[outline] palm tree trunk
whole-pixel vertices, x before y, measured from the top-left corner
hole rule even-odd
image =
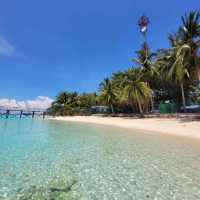
[[[154,110],[154,101],[153,96],[150,97],[151,105],[151,112],[155,111]]]
[[[153,112],[154,108],[154,102],[153,93],[150,98],[150,110],[149,108],[150,112]],[[147,86],[150,88],[151,88],[149,82],[146,82]]]
[[[112,114],[114,114],[115,113],[114,108],[112,103],[111,106],[110,104]]]
[[[186,104],[185,95],[184,91],[183,82],[181,82],[180,87],[181,87],[182,101],[184,112],[186,112]]]
[[[138,101],[138,106],[141,117],[143,118],[144,116],[143,110],[141,104],[139,100]]]
[[[200,65],[197,69],[197,74],[198,84],[200,87]]]

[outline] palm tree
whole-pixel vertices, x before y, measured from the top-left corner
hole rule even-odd
[[[200,45],[200,12],[194,11],[192,11],[188,14],[184,14],[186,15],[182,17],[182,25],[179,30],[177,34],[173,35],[175,36],[170,35],[169,39],[170,39],[172,47],[174,52],[174,57],[175,59],[174,63],[169,71],[169,77],[173,77],[173,73],[175,76],[175,80],[177,80],[180,84],[184,111],[186,111],[186,104],[184,88],[184,81],[189,78],[192,77],[198,78],[198,72],[199,68],[198,61],[198,52]]]
[[[134,61],[134,62],[143,68],[147,69],[151,70],[149,69],[153,66],[152,63],[153,56],[154,57],[157,55],[154,53],[152,53],[147,43],[145,41],[142,45],[140,50],[138,51],[136,51],[137,58],[132,60]]]
[[[191,75],[199,80],[199,76],[200,66],[198,53],[200,45],[200,11],[192,11],[190,12],[181,18],[182,20],[182,26],[181,26],[179,31],[180,37],[183,43],[188,45],[189,47],[190,45],[191,55],[189,61],[190,65],[188,70],[189,70]]]
[[[159,49],[157,52],[157,58],[154,64],[158,73],[159,74],[153,77],[153,78],[156,96],[157,100],[159,101],[168,100],[170,99],[175,101],[178,103],[180,98],[179,98],[181,94],[180,93],[180,87],[178,83],[174,81],[175,77],[174,73],[172,78],[171,76],[169,79],[169,71],[172,65],[174,64],[175,60],[175,56],[174,49],[170,48],[171,49]]]
[[[100,101],[104,102],[106,105],[110,107],[112,113],[114,113],[115,112],[114,107],[114,105],[116,101],[116,96],[114,88],[114,85],[113,85],[111,80],[109,78],[105,78],[103,82],[101,83],[100,84],[100,95],[99,97]]]
[[[155,67],[153,62],[153,58],[157,55],[154,53],[152,53],[147,43],[145,41],[142,45],[141,49],[138,51],[136,51],[137,57],[138,58],[132,60],[141,67],[142,71],[142,77],[143,81],[145,81],[149,87],[153,88],[154,78],[152,78],[158,75],[158,72]],[[151,103],[151,108],[153,111],[154,104],[153,100],[153,96],[152,94]]]
[[[158,58],[156,64],[160,66],[161,70],[161,74],[163,74],[169,80],[175,84],[173,85],[179,84],[181,91],[182,100],[182,104],[183,106],[185,112],[186,110],[186,100],[184,88],[185,81],[189,79],[190,75],[189,70],[189,60],[191,53],[191,49],[189,45],[183,43],[181,39],[179,34],[170,34],[168,39],[172,47],[169,49],[162,52],[161,53]]]
[[[175,57],[175,61],[171,67],[168,73],[168,76],[172,81],[175,76],[174,81],[177,81],[180,85],[182,97],[182,101],[184,110],[185,113],[186,111],[186,104],[184,88],[184,82],[190,75],[188,69],[189,63],[188,61],[191,54],[191,51],[190,46],[189,46],[185,44],[183,45],[177,45],[174,49]]]
[[[196,11],[193,11],[183,17],[182,18],[182,25],[179,29],[177,33],[173,34],[170,34],[168,38],[171,46],[172,47],[164,52],[164,56],[158,57],[157,62],[161,66],[162,70],[161,70],[163,74],[167,74],[167,76],[171,81],[175,81],[180,85],[182,100],[184,111],[186,111],[186,100],[184,86],[190,82],[192,82],[194,77],[196,78],[198,74],[197,71],[199,68],[198,62],[199,58],[198,56],[198,52],[200,45],[200,26],[199,21],[200,17],[200,13]]]
[[[183,24],[180,30],[182,34],[182,38],[185,42],[194,43],[194,39],[197,38],[198,38],[198,41],[195,42],[200,42],[199,40],[200,34],[200,26],[199,22],[200,18],[200,11],[192,11],[190,12],[181,18],[182,20],[182,24]]]
[[[132,104],[133,106],[137,105],[138,108],[142,118],[143,117],[144,117],[143,105],[150,100],[152,95],[152,91],[147,84],[143,81],[141,81],[142,74],[140,68],[132,68],[130,69],[124,73],[124,77],[122,82],[121,85],[123,89],[122,90],[122,98],[128,99]]]
[[[56,98],[56,99],[55,103],[57,103],[61,105],[65,105],[68,101],[68,93],[66,92],[62,92],[64,91],[60,92]]]

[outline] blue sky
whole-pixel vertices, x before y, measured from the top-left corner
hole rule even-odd
[[[1,71],[0,86],[0,98],[13,98],[20,100],[34,99],[38,96],[48,96],[52,98],[61,90],[71,90],[91,92],[96,90],[100,81],[106,76],[110,76],[112,72],[125,69],[132,65],[131,59],[134,55],[134,51],[140,47],[142,39],[138,30],[137,23],[138,18],[143,14],[147,15],[150,19],[151,23],[149,28],[148,41],[153,50],[159,48],[168,46],[167,37],[167,33],[175,31],[180,23],[180,17],[186,12],[192,9],[199,9],[200,7],[198,0],[168,0],[164,1],[158,0],[145,1],[137,0],[83,0],[36,0],[32,1],[22,0],[7,0],[0,3],[0,67]]]

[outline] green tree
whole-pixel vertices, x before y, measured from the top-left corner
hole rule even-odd
[[[123,80],[121,84],[122,90],[122,98],[124,98],[128,100],[128,101],[132,103],[133,107],[137,106],[141,115],[141,117],[144,117],[144,113],[143,106],[144,105],[150,101],[152,95],[152,91],[149,86],[145,82],[141,80],[142,74],[141,70],[138,68],[134,69],[133,67],[125,72],[123,76]]]
[[[152,52],[151,51],[147,43],[145,41],[142,45],[140,50],[138,51],[136,51],[137,57],[137,58],[132,60],[140,67],[141,67],[142,76],[142,80],[147,83],[147,84],[152,90],[154,87],[155,80],[154,78],[158,75],[158,71],[156,69],[154,65],[153,59],[155,58],[156,54]],[[151,108],[153,111],[154,105],[154,103],[153,96],[152,94],[151,103]],[[153,93],[153,90],[152,91]]]
[[[103,82],[100,83],[100,88],[99,86],[100,93],[99,98],[100,102],[106,103],[104,104],[108,106],[109,106],[113,114],[114,112],[115,114],[114,105],[116,102],[116,96],[115,92],[114,85],[110,79],[109,78],[105,78]]]
[[[174,81],[177,81],[180,85],[182,97],[182,101],[184,109],[185,112],[186,110],[186,102],[184,88],[184,83],[185,79],[189,78],[190,75],[189,74],[188,67],[189,63],[188,63],[191,52],[191,50],[189,46],[185,44],[183,45],[177,45],[174,50],[175,52],[175,61],[173,65],[171,67],[168,74],[168,77],[173,80],[173,76],[174,78],[175,76]]]
[[[198,74],[199,74],[200,66],[199,57],[198,52],[199,54],[200,40],[200,12],[198,11],[192,11],[190,12],[181,18],[182,20],[182,26],[180,27],[179,34],[183,44],[189,45],[191,53],[188,62],[189,62],[189,66],[188,70],[192,78],[199,79]]]
[[[61,92],[60,92],[56,98],[56,101],[54,101],[58,104],[63,105],[67,103],[68,101],[68,93],[63,91]]]
[[[186,111],[186,100],[189,93],[186,94],[186,88],[189,88],[190,84],[193,84],[194,80],[197,76],[197,71],[199,67],[198,61],[199,61],[198,53],[200,42],[200,26],[199,22],[200,16],[199,12],[192,11],[189,13],[182,17],[182,24],[179,29],[177,33],[173,34],[170,34],[168,38],[171,46],[171,48],[167,50],[163,50],[161,56],[158,57],[156,64],[160,65],[161,73],[165,75],[174,85],[179,84],[181,92],[182,100],[182,104],[184,108],[184,111]]]
[[[140,50],[138,51],[136,51],[137,58],[132,60],[142,68],[142,72],[145,83],[146,81],[149,85],[152,83],[150,82],[152,77],[156,72],[156,68],[154,67],[153,60],[155,58],[156,54],[152,52],[151,51],[147,43],[145,41],[142,45]]]
[[[198,86],[191,86],[190,97],[190,98],[192,102],[192,103],[199,104],[200,104],[200,87]]]

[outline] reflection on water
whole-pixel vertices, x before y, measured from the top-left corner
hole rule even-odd
[[[83,199],[87,200],[117,199],[121,200],[144,199],[158,199],[162,200],[169,199],[184,199],[193,200],[200,199],[200,175],[199,171],[200,161],[200,142],[187,139],[165,136],[136,133],[131,133],[125,129],[72,123],[55,122],[46,120],[18,119],[0,119],[0,199],[28,199],[40,200],[57,199]]]

